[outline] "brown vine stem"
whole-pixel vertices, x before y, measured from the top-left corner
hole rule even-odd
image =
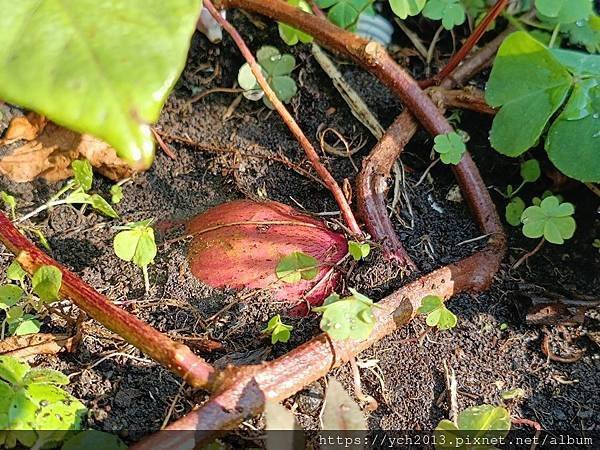
[[[0,211],[0,240],[6,247],[10,251],[17,256],[17,260],[26,271],[31,274],[41,266],[46,265],[57,267],[62,272],[62,283],[60,291],[62,297],[71,299],[76,305],[107,328],[119,335],[146,354],[170,370],[179,375],[189,384],[197,388],[204,387],[210,388],[214,379],[215,371],[213,367],[202,359],[198,357],[186,346],[172,340],[165,335],[115,305],[107,298],[100,294],[74,274],[41,251],[16,228],[5,214]]]
[[[417,124],[409,110],[405,110],[399,116],[371,152],[363,161],[363,167],[356,180],[357,207],[360,215],[368,231],[374,239],[382,242],[385,258],[406,261],[408,268],[415,268],[398,237],[388,214],[385,200],[392,166],[417,130]],[[468,153],[459,165],[454,168],[456,175],[465,182],[475,181],[477,185],[469,186],[461,184],[461,190],[471,190],[471,195],[466,195],[481,225],[485,217],[494,217],[499,221],[497,214],[481,178]],[[464,62],[457,70],[454,77],[445,80],[437,91],[441,97],[438,102],[443,107],[447,99],[445,93],[455,84],[462,84],[488,65],[508,32],[504,32]],[[486,212],[477,213],[483,205],[487,205]],[[468,175],[468,171],[475,170],[474,175]]]
[[[426,88],[438,84],[449,76],[454,71],[470,52],[472,49],[479,41],[490,25],[502,12],[506,7],[509,1],[510,0],[498,0],[492,9],[490,9],[485,17],[479,24],[461,48],[452,57],[443,69],[439,73],[429,80],[425,80],[419,83],[422,88]]]
[[[294,119],[269,85],[262,72],[252,53],[239,33],[228,21],[221,16],[210,0],[204,0],[203,4],[208,10],[216,21],[227,31],[232,38],[249,65],[251,70],[266,96],[280,115],[282,119],[304,150],[307,157],[315,170],[323,180],[333,195],[338,205],[346,223],[351,232],[358,236],[362,236],[362,232],[356,220],[348,202],[337,182],[321,162],[318,154],[310,142],[306,137]]]

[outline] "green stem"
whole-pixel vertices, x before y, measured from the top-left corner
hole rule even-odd
[[[503,16],[510,24],[518,30],[527,32],[527,30],[523,25],[521,20],[508,13],[504,13]]]
[[[518,186],[516,190],[513,191],[510,197],[512,198],[513,197],[524,187],[527,182],[528,181],[522,181],[520,185]]]
[[[145,290],[146,294],[148,294],[150,290],[150,287],[149,278],[147,266],[143,266],[142,269],[144,280]]]
[[[33,217],[42,212],[52,207],[69,203],[65,200],[50,200],[46,203],[40,206],[29,213],[13,221],[16,225],[17,224],[21,223],[28,219]],[[64,190],[61,194],[65,192]],[[54,196],[53,198],[58,197]]]
[[[548,46],[549,48],[553,48],[556,40],[558,36],[560,29],[560,23],[558,23],[555,27],[553,32],[552,35],[550,42]]]

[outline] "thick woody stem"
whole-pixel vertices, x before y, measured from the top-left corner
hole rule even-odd
[[[221,430],[232,429],[245,419],[261,411],[267,401],[280,401],[294,394],[310,383],[324,376],[334,368],[339,366],[402,326],[414,317],[423,297],[427,295],[437,295],[445,299],[464,291],[483,291],[489,287],[503,257],[501,238],[485,250],[458,262],[441,268],[405,286],[379,302],[373,310],[376,317],[376,323],[370,337],[363,341],[331,341],[325,333],[318,336],[276,360],[253,366],[239,367],[230,367],[221,373],[222,385],[210,400],[199,409],[191,412],[166,428],[177,433],[158,433],[133,446],[135,450],[148,449],[157,450],[195,448],[210,441]]]
[[[28,273],[33,274],[40,266],[47,265],[57,267],[62,272],[62,282],[60,293],[62,297],[71,299],[76,305],[107,328],[119,335],[153,359],[181,377],[189,384],[197,388],[204,387],[210,388],[214,380],[215,372],[214,368],[202,359],[198,357],[186,346],[170,339],[165,335],[115,305],[107,298],[99,293],[73,273],[42,252],[15,227],[5,214],[0,212],[0,240],[6,247],[10,251],[16,255],[19,262]]]
[[[284,122],[304,150],[307,157],[315,170],[323,180],[333,195],[338,205],[346,223],[351,232],[358,236],[363,234],[353,214],[349,204],[343,192],[333,177],[321,162],[318,154],[301,129],[283,104],[272,89],[265,78],[260,67],[242,37],[230,23],[220,15],[210,0],[204,0],[203,4],[209,11],[214,18],[230,35],[234,41],[250,67],[253,74],[267,97],[281,117]]]

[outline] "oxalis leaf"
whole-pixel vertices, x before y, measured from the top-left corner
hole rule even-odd
[[[390,5],[394,13],[401,19],[405,19],[409,16],[413,16],[419,14],[423,9],[425,5],[427,0],[390,0]]]
[[[459,163],[463,155],[466,151],[466,146],[462,137],[455,132],[445,134],[436,136],[434,140],[434,150],[440,154],[440,158],[443,163],[455,165]]]
[[[356,24],[360,16],[366,9],[370,7],[374,0],[315,0],[318,6],[323,9],[329,8],[328,13],[328,18],[331,22],[344,29],[352,29]]]
[[[296,283],[302,280],[310,280],[316,277],[319,271],[317,259],[302,252],[292,252],[292,253],[282,258],[276,268],[277,277],[282,281],[289,283]]]
[[[141,268],[146,267],[153,262],[157,252],[153,228],[150,226],[151,220],[138,222],[129,224],[125,226],[125,230],[118,233],[114,238],[113,247],[116,255],[121,259],[132,262],[137,266]]]
[[[465,22],[466,16],[465,9],[459,0],[429,0],[423,10],[423,15],[428,18],[436,20],[441,20],[443,27],[447,30],[452,30],[455,26],[460,25]]]
[[[557,197],[550,196],[542,200],[540,204],[528,207],[522,214],[521,221],[523,224],[523,233],[526,237],[535,238],[543,237],[548,241],[555,244],[563,244],[565,240],[570,239],[574,234],[576,227],[576,223],[572,216],[574,213],[574,206],[569,202],[560,203]]]
[[[593,11],[592,0],[535,0],[535,5],[538,12],[543,18],[555,23],[569,23],[588,18]]]
[[[319,326],[334,340],[343,340],[347,339],[362,340],[366,339],[370,335],[375,322],[375,317],[372,312],[373,304],[372,300],[350,288],[352,295],[344,298],[335,293],[331,295],[326,299],[321,307],[313,308],[313,311],[323,313],[322,319]]]
[[[421,314],[427,314],[426,322],[428,326],[434,327],[437,326],[439,330],[447,330],[455,327],[457,323],[457,317],[450,311],[446,308],[442,300],[439,296],[429,295],[422,299],[421,305],[418,309],[417,312]]]
[[[492,107],[501,107],[494,120],[491,132],[491,143],[496,150],[508,156],[518,156],[536,144],[550,118],[564,102],[572,83],[572,78],[568,71],[560,64],[544,46],[525,32],[515,32],[504,41],[498,52],[486,89],[486,100]],[[527,117],[527,125],[523,124],[523,117]]]
[[[279,22],[278,27],[279,35],[286,44],[291,46],[295,45],[299,42],[305,43],[309,43],[313,41],[313,37],[299,30],[284,23]],[[313,14],[310,5],[304,0],[287,0],[287,3],[305,12]]]
[[[0,98],[46,115],[52,120],[77,131],[92,134],[111,144],[121,157],[137,168],[148,168],[153,159],[154,146],[149,124],[155,122],[170,90],[184,67],[191,37],[194,32],[201,5],[198,0],[132,0],[125,2],[99,2],[95,0],[0,0]]]

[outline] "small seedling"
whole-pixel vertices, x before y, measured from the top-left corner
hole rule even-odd
[[[320,323],[320,328],[329,335],[331,339],[336,340],[354,339],[358,341],[366,339],[371,333],[375,322],[375,317],[372,311],[374,305],[372,300],[351,288],[352,295],[347,297],[341,298],[338,294],[334,293],[326,299],[321,307],[313,308],[313,311],[323,313],[322,319]]]
[[[19,218],[16,222],[20,223],[35,216],[41,212],[56,206],[66,204],[70,204],[89,205],[106,216],[113,218],[119,218],[116,212],[104,198],[97,194],[89,194],[88,191],[92,188],[93,174],[91,164],[86,160],[76,160],[71,163],[74,178],[68,181],[65,186],[61,189],[44,204],[35,209],[31,212]]]
[[[414,16],[420,13],[423,9],[427,1],[428,0],[390,0],[390,5],[393,11],[399,18],[404,20],[409,16]]]
[[[276,268],[276,274],[279,280],[288,283],[296,283],[302,280],[310,280],[316,277],[319,271],[317,259],[302,252],[294,252],[281,259]]]
[[[367,258],[371,251],[370,244],[365,242],[361,243],[354,241],[348,241],[348,251],[351,256],[356,261]]]
[[[426,322],[428,326],[433,327],[437,326],[439,330],[447,330],[455,327],[457,323],[457,316],[447,309],[439,296],[429,295],[422,299],[421,305],[417,311],[420,314],[427,314]]]
[[[504,400],[512,400],[525,397],[525,391],[521,388],[517,388],[510,390],[506,391],[501,394],[501,399]]]
[[[460,412],[455,423],[447,419],[441,420],[434,432],[434,436],[436,439],[436,448],[474,449],[477,448],[492,448],[487,446],[475,445],[476,442],[498,442],[507,435],[511,427],[511,418],[508,410],[503,407],[486,404],[478,406],[470,407]]]
[[[122,230],[114,237],[113,246],[116,255],[122,260],[132,262],[137,266],[142,269],[144,279],[146,294],[150,289],[147,266],[153,262],[157,252],[154,231],[151,225],[154,219],[148,219],[142,221],[131,223],[121,227],[117,227],[117,230]]]
[[[451,30],[456,26],[463,24],[466,18],[466,12],[464,7],[459,0],[428,0],[422,12],[423,16],[435,20],[442,20],[442,26],[447,30]]]
[[[8,324],[8,335],[25,335],[39,333],[40,325],[37,315],[28,313],[28,309],[38,312],[47,304],[58,300],[58,295],[62,282],[62,273],[54,266],[42,266],[38,268],[31,279],[31,288],[28,287],[26,281],[27,275],[17,261],[13,261],[7,270],[7,278],[20,284],[5,284],[0,287],[0,310],[4,311],[5,317],[0,326],[0,339],[4,338],[4,327]]]
[[[289,341],[293,327],[289,325],[283,323],[279,314],[274,316],[270,319],[266,328],[261,332],[263,333],[271,335],[271,343],[275,344],[278,342],[282,342],[284,343]]]
[[[290,75],[294,69],[296,64],[295,58],[290,54],[280,54],[279,50],[271,46],[263,46],[257,51],[256,58],[269,85],[282,102],[287,103],[296,95],[297,89],[296,83]],[[264,93],[253,74],[248,63],[245,63],[240,69],[238,75],[238,82],[240,86],[244,91],[243,95],[248,99],[256,102],[262,98],[265,105],[270,109],[274,109],[273,105],[264,95]]]
[[[121,185],[117,184],[116,184],[111,187],[110,191],[111,197],[111,203],[115,204],[119,204],[123,197],[123,190]]]
[[[512,185],[507,186],[505,197],[511,200],[510,201],[505,208],[505,217],[508,223],[513,226],[519,226],[521,223],[521,216],[526,206],[522,198],[516,195],[526,184],[537,181],[541,175],[541,170],[538,160],[533,159],[522,162],[520,169],[520,174],[522,178],[521,184],[514,190]]]
[[[574,234],[576,227],[576,223],[572,216],[574,213],[574,206],[569,202],[560,203],[558,198],[554,196],[550,196],[541,201],[539,206],[534,205],[527,208],[523,213],[521,219],[523,226],[522,232],[526,237],[533,238],[538,238],[542,237],[549,242],[556,244],[563,244],[565,240],[570,239]]]
[[[323,9],[328,9],[327,18],[333,23],[342,28],[353,31],[359,19],[361,14],[371,9],[374,0],[316,0],[316,5]]]
[[[443,163],[455,165],[459,163],[463,155],[466,151],[466,146],[462,136],[455,132],[445,134],[436,136],[434,140],[434,150],[440,154],[440,158]]]
[[[291,46],[295,45],[299,42],[305,43],[309,43],[313,41],[313,37],[303,32],[284,23],[279,22],[278,25],[279,34],[282,39],[287,45]],[[287,3],[305,12],[313,14],[310,5],[304,0],[287,0]]]
[[[81,429],[83,419],[87,411],[85,407],[81,402],[60,387],[69,384],[69,378],[60,372],[50,369],[32,368],[26,363],[7,356],[0,356],[0,429],[7,431],[0,431],[0,445],[4,448],[13,448],[19,443],[25,447],[44,448],[51,443],[61,443],[67,435],[67,431]]]

